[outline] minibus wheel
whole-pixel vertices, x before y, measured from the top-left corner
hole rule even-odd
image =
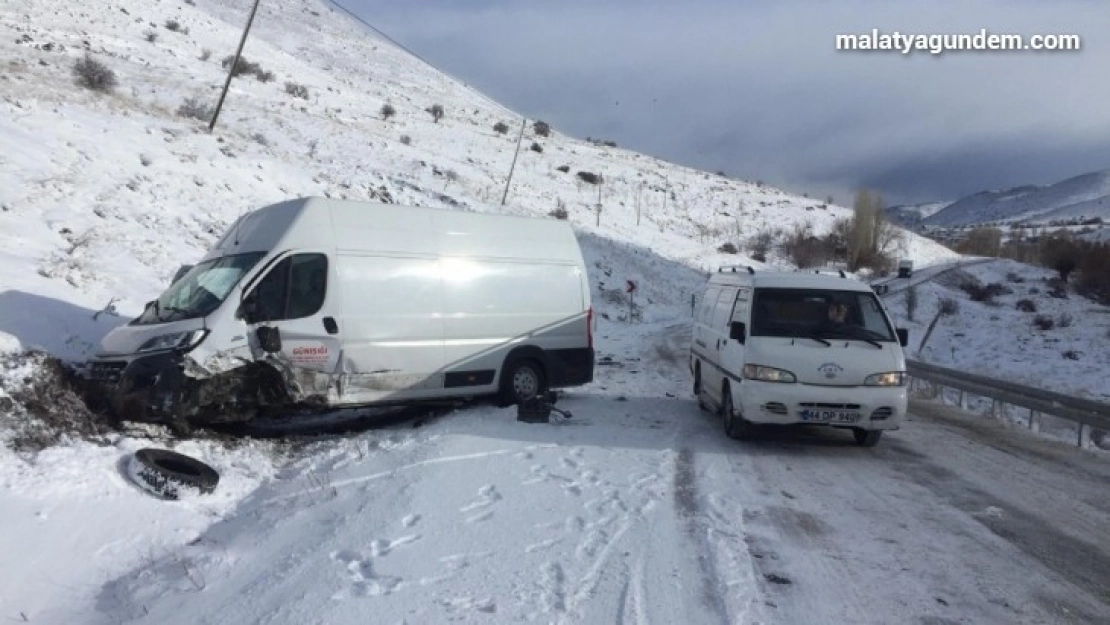
[[[860,428],[853,428],[853,434],[857,445],[864,447],[874,447],[879,441],[883,431],[881,430],[867,430]]]
[[[746,440],[751,438],[755,425],[735,413],[732,397],[727,380],[722,387],[722,395],[721,410],[723,418],[725,433],[731,438],[738,440]]]
[[[709,411],[709,408],[702,395],[701,367],[700,360],[695,361],[694,375],[693,394],[697,400],[699,408],[704,411]]]

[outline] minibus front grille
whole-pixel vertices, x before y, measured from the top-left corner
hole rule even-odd
[[[808,402],[802,402],[798,404],[804,408],[830,409],[845,410],[859,410],[861,406],[859,404],[851,403],[830,403]]]
[[[786,406],[782,403],[778,402],[770,402],[762,406],[763,410],[773,414],[785,415],[788,414],[788,410]]]

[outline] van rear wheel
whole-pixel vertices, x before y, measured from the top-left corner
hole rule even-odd
[[[502,372],[501,381],[501,387],[499,395],[500,403],[505,406],[521,403],[547,393],[547,380],[543,369],[536,360],[526,359],[521,359],[508,364]]]
[[[737,414],[734,408],[731,392],[727,382],[723,385],[722,392],[721,412],[723,417],[724,427],[726,435],[733,439],[740,440],[748,440],[753,436],[754,424]]]

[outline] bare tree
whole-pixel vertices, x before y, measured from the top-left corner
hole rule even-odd
[[[904,249],[905,240],[903,232],[885,219],[881,196],[875,192],[865,189],[859,189],[855,200],[851,231],[848,242],[848,258],[849,268],[854,271],[862,267],[877,269],[886,268],[893,260],[895,255]]]

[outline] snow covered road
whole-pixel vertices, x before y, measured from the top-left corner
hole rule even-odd
[[[306,454],[179,553],[148,563],[103,587],[90,621],[167,623],[439,623],[444,622],[665,623],[1092,623],[1110,619],[1109,465],[1104,458],[925,403],[916,403],[909,423],[872,449],[857,448],[845,431],[769,430],[750,444],[727,440],[715,418],[698,410],[681,365],[682,326],[640,327],[628,353],[612,353],[616,365],[600,367],[596,384],[568,394],[559,404],[576,415],[565,425],[516,423],[513,411],[479,406],[415,427],[403,425],[313,444]]]

